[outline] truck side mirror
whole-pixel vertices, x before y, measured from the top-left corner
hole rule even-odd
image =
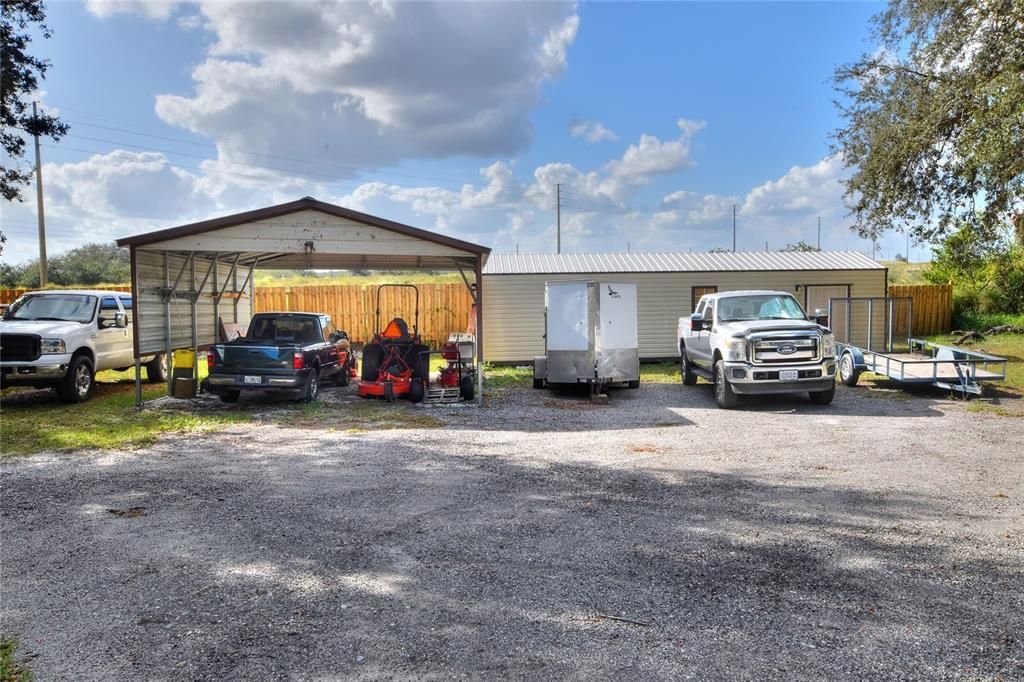
[[[828,313],[827,309],[819,308],[820,309],[815,309],[813,319],[816,323],[824,327],[829,327],[829,320]]]
[[[691,326],[691,331],[696,332],[701,332],[704,328],[704,322],[703,317],[700,313],[695,313],[690,316]]]
[[[119,328],[127,328],[128,324],[127,319],[127,314],[122,312],[116,312],[115,315],[115,326]]]

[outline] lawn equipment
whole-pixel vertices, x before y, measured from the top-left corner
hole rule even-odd
[[[377,287],[376,330],[373,339],[364,347],[362,357],[362,376],[357,392],[359,396],[381,398],[390,403],[400,397],[407,397],[414,402],[422,401],[425,395],[429,372],[429,349],[422,342],[418,334],[419,292],[416,286],[409,284],[384,284]],[[399,317],[392,318],[385,328],[381,329],[381,291],[387,287],[398,288],[411,288],[415,293],[414,323],[411,335],[406,320]]]
[[[475,337],[471,334],[452,333],[439,351],[425,351],[425,356],[434,353],[440,354],[447,363],[440,371],[437,383],[426,388],[425,403],[454,403],[462,400],[471,401],[475,393],[476,369],[473,364],[475,345]]]

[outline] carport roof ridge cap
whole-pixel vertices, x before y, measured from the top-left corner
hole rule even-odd
[[[334,216],[362,222],[373,226],[480,255],[487,256],[491,251],[490,247],[480,245],[382,218],[318,200],[308,196],[289,202],[164,229],[117,239],[117,246],[145,246],[172,239],[200,234],[255,221],[278,217],[305,210],[315,210]]]
[[[886,270],[885,266],[862,253],[854,251],[790,252],[767,252],[755,251],[718,253],[665,252],[535,254],[492,253],[483,272],[488,275],[622,273],[687,272],[878,270]]]

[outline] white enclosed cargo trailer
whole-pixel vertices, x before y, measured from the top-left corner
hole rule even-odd
[[[589,384],[595,394],[611,384],[624,383],[631,388],[639,387],[639,361],[637,293],[635,284],[585,281],[553,281],[545,283],[545,355],[534,358],[534,388],[541,388],[546,385]]]

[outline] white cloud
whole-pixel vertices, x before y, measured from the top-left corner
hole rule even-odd
[[[609,162],[604,169],[613,180],[626,185],[647,184],[653,176],[672,173],[692,164],[690,157],[690,142],[692,137],[705,126],[704,122],[698,122],[680,118],[676,123],[682,133],[676,140],[663,141],[652,135],[642,135],[638,143],[629,146],[621,159]]]
[[[195,93],[159,95],[155,111],[166,122],[216,139],[222,159],[235,160],[237,148],[366,168],[387,166],[407,158],[443,158],[453,155],[504,156],[522,150],[534,136],[529,114],[540,100],[542,85],[562,76],[579,24],[573,5],[564,3],[394,3],[276,2],[245,4],[215,0],[199,4],[205,27],[216,36],[208,57],[194,69]]]
[[[694,224],[714,221],[722,219],[731,214],[732,208],[738,201],[736,197],[711,194],[703,195],[683,190],[679,190],[666,195],[662,200],[662,205],[685,210],[680,216],[685,214],[687,222]]]
[[[583,137],[587,142],[594,143],[605,141],[618,141],[618,135],[598,121],[576,120],[570,126],[570,134],[574,137]]]
[[[105,18],[121,13],[135,13],[154,20],[163,20],[168,18],[179,3],[172,0],[86,0],[86,6],[89,11],[98,17]]]
[[[832,155],[811,166],[794,166],[779,179],[767,182],[752,189],[745,198],[741,211],[743,215],[809,216],[824,212],[833,212],[842,205],[844,187],[842,183],[847,174],[840,155]]]

